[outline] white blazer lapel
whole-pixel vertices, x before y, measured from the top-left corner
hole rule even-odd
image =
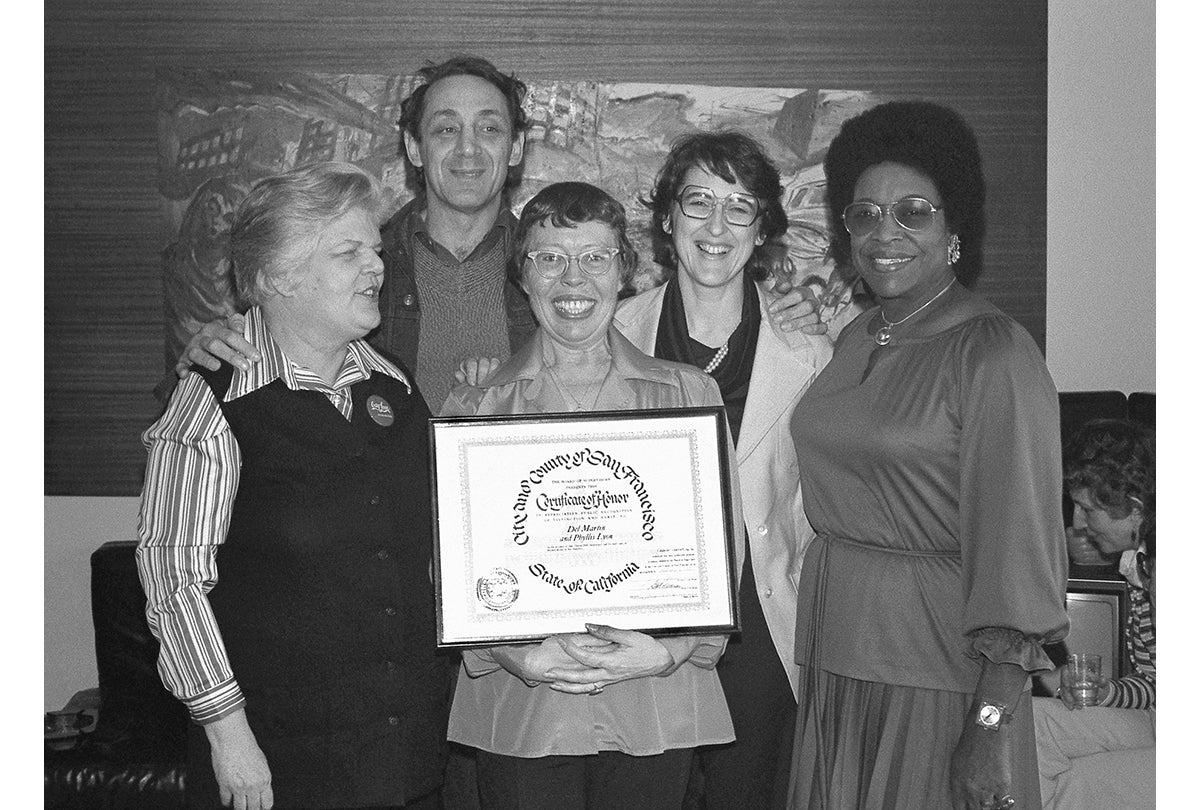
[[[653,290],[625,300],[621,302],[613,321],[618,329],[631,343],[645,354],[653,356],[665,289],[665,285],[661,285]]]
[[[799,393],[806,389],[817,371],[817,352],[812,347],[812,338],[802,333],[783,333],[771,320],[766,310],[765,295],[759,290],[761,321],[750,385],[737,447],[738,464],[743,463],[778,421],[787,416]]]

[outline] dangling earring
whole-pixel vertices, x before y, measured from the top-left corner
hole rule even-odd
[[[961,253],[960,246],[960,240],[958,234],[952,234],[949,241],[947,249],[947,263],[953,266],[960,258]]]
[[[665,234],[670,235],[671,233],[671,222],[669,218],[663,219],[662,228]]]

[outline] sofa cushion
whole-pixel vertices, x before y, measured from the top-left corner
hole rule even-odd
[[[188,717],[184,706],[164,688],[157,671],[158,643],[150,631],[145,616],[145,595],[138,578],[134,556],[137,542],[108,542],[92,553],[92,600],[101,706],[95,735],[100,740],[119,741],[173,760],[182,760],[185,755]]]

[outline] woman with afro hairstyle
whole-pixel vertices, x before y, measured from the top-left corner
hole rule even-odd
[[[1035,341],[1014,320],[968,288],[981,268],[985,188],[975,134],[956,111],[921,101],[884,103],[848,121],[831,144],[825,161],[830,217],[836,223],[835,258],[852,265],[876,303],[844,328],[833,357],[798,404],[791,419],[807,516],[817,534],[803,565],[799,590],[796,655],[802,674],[790,800],[796,809],[1033,809],[1040,806],[1029,675],[1053,667],[1042,645],[1065,636],[1067,557],[1060,502],[1060,443],[1057,393]]]

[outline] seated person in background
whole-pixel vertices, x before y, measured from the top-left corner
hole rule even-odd
[[[249,304],[243,337],[263,358],[246,371],[227,364],[182,379],[162,416],[143,436],[149,455],[138,524],[137,569],[147,596],[149,626],[161,643],[159,668],[164,684],[190,711],[187,784],[188,808],[321,808],[440,807],[450,669],[435,651],[426,403],[405,374],[361,339],[379,323],[381,193],[374,178],[349,163],[320,163],[260,181],[238,206],[229,244],[239,293]]]
[[[1036,738],[1044,808],[1150,808],[1154,807],[1155,741],[1155,452],[1153,431],[1130,421],[1107,419],[1086,423],[1067,445],[1064,460],[1065,485],[1075,505],[1075,526],[1085,531],[1090,542],[1104,555],[1121,555],[1120,570],[1129,583],[1130,609],[1125,642],[1133,674],[1103,683],[1097,707],[1077,706],[1068,690],[1058,689],[1059,697],[1034,700]]]

